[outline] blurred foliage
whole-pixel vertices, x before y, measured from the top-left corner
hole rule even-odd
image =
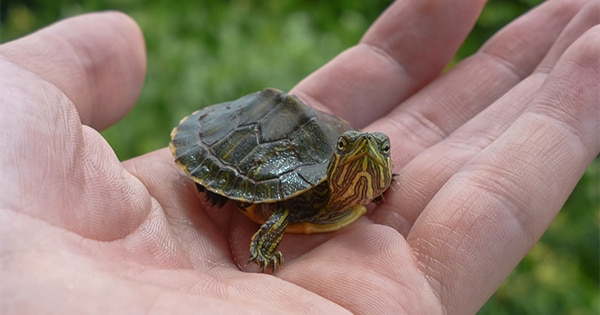
[[[148,70],[146,82],[137,105],[127,117],[102,133],[122,160],[166,146],[171,128],[184,116],[203,105],[229,100],[268,86],[289,89],[303,78],[345,49],[355,44],[367,28],[391,2],[383,0],[366,1],[348,0],[329,2],[310,0],[281,1],[277,0],[192,1],[90,0],[26,0],[20,1],[0,0],[0,43],[25,35],[60,19],[86,12],[110,9],[126,12],[139,23],[145,35],[148,55]],[[600,311],[599,283],[600,162],[598,158],[588,170],[548,231],[482,309],[479,314],[587,314]],[[455,62],[473,53],[497,30],[542,1],[538,0],[490,0],[482,13],[474,29],[457,54]]]

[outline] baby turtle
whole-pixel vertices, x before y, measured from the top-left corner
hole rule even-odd
[[[268,88],[233,101],[213,105],[197,111],[182,119],[179,125],[171,133],[170,149],[177,164],[193,180],[200,191],[204,191],[208,200],[221,206],[228,200],[234,200],[245,215],[262,226],[251,239],[249,261],[256,262],[264,272],[270,267],[273,271],[284,262],[282,253],[276,249],[285,232],[310,234],[338,230],[350,224],[366,213],[366,205],[381,198],[390,185],[393,178],[389,136],[379,132],[362,132],[354,129],[345,121],[335,116],[307,106],[297,97],[272,88]]]

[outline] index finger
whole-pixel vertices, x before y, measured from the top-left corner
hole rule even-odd
[[[360,129],[388,112],[420,88],[439,75],[454,55],[475,22],[485,1],[479,0],[457,1],[414,0],[394,2],[369,29],[359,44],[347,50],[298,84],[292,91],[309,104],[325,108],[349,121],[354,126]]]

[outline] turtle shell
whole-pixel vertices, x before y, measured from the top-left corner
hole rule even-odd
[[[269,88],[262,91],[245,96],[237,100],[213,105],[197,111],[186,117],[172,130],[170,148],[178,165],[198,184],[210,191],[234,200],[250,203],[265,203],[282,201],[298,195],[326,180],[327,167],[338,138],[343,132],[352,128],[348,123],[335,116],[312,108],[306,105],[295,96],[276,89]]]

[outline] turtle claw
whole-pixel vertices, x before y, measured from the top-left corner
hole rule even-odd
[[[284,261],[283,255],[281,251],[277,251],[273,253],[267,253],[260,250],[251,250],[251,253],[248,262],[254,262],[260,267],[262,272],[265,273],[269,267],[272,269],[272,273],[276,271],[278,267],[283,265]]]

